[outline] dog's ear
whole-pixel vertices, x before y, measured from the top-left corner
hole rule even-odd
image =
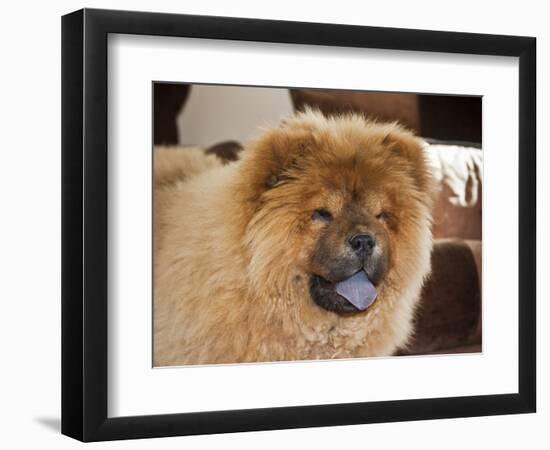
[[[277,139],[271,142],[265,154],[268,165],[264,184],[267,189],[271,189],[284,182],[300,176],[300,172],[305,155],[309,148],[308,136],[286,136],[281,139]]]
[[[411,133],[400,128],[396,128],[387,132],[382,140],[382,144],[398,158],[405,163],[408,171],[412,176],[420,192],[431,198],[434,194],[435,189],[433,176],[422,141]]]
[[[242,170],[249,172],[242,178],[254,181],[250,187],[259,194],[274,188],[299,176],[307,155],[312,151],[313,138],[310,130],[288,126],[283,122],[279,127],[270,130],[259,139],[251,144],[243,157]]]

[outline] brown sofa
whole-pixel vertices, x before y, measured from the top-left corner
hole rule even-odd
[[[322,110],[326,114],[332,114],[352,111],[363,113],[370,117],[383,121],[398,121],[421,136],[434,139],[449,141],[461,141],[481,143],[481,97],[449,96],[407,93],[391,93],[383,92],[309,89],[290,89],[290,94],[295,110],[301,110],[307,106],[311,106]]]

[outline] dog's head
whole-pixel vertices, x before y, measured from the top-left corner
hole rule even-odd
[[[410,272],[415,270],[419,258],[426,259],[431,247],[430,210],[432,195],[432,181],[420,142],[411,134],[396,124],[376,124],[356,115],[328,119],[316,112],[308,111],[287,120],[279,127],[268,131],[244,152],[241,170],[242,187],[250,213],[246,226],[245,243],[250,256],[249,277],[256,290],[268,286],[284,299],[298,297],[311,306],[345,315],[363,312],[378,298],[381,302],[384,289],[398,288]]]

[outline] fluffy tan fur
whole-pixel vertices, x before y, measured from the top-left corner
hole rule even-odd
[[[406,343],[412,331],[412,318],[424,278],[430,269],[431,235],[430,228],[431,178],[419,141],[396,124],[378,124],[354,115],[328,119],[316,112],[308,111],[288,119],[279,127],[269,130],[245,148],[239,161],[224,166],[198,149],[155,149],[155,168],[154,362],[154,366],[361,357],[389,355]],[[391,265],[378,290],[378,298],[368,310],[352,315],[340,315],[317,306],[309,296],[308,275],[313,269],[311,259],[317,241],[323,232],[322,226],[311,221],[311,210],[328,204],[336,214],[344,214],[345,204],[360,200],[368,208],[391,207],[394,223],[387,231],[391,252]]]

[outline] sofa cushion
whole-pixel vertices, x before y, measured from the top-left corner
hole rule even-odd
[[[481,241],[445,240],[436,240],[432,254],[432,271],[425,283],[415,318],[415,332],[407,348],[401,350],[399,354],[413,355],[436,353],[458,353],[466,351],[480,351],[482,339],[481,332],[481,286],[479,277],[481,260]]]
[[[476,148],[453,145],[427,145],[426,149],[437,183],[437,195],[433,212],[434,225],[433,232],[435,238],[459,238],[475,240],[480,240],[482,236],[482,151]]]

